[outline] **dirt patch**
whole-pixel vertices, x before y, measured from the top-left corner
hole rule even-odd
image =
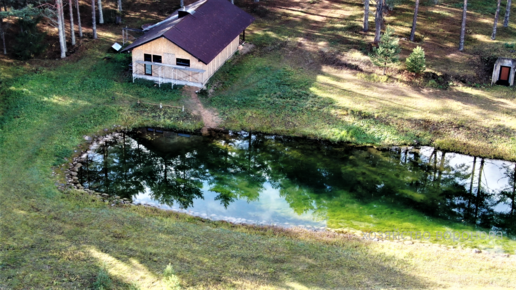
[[[244,43],[243,45],[239,46],[238,51],[239,49],[239,54],[244,55],[250,52],[255,46],[255,45],[248,43]]]
[[[218,115],[214,110],[207,109],[203,106],[198,97],[196,92],[197,88],[186,86],[185,85],[184,90],[185,94],[188,94],[193,102],[193,114],[200,114],[204,124],[203,131],[204,133],[208,129],[218,129],[218,127],[221,122],[221,120]]]

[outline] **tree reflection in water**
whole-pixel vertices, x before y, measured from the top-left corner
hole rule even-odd
[[[516,164],[508,162],[487,159],[440,151],[426,146],[420,149],[396,148],[386,151],[281,137],[245,133],[217,138],[196,136],[181,137],[173,133],[167,132],[163,135],[131,133],[116,141],[99,148],[95,154],[91,154],[88,164],[82,168],[80,177],[85,186],[99,191],[130,198],[147,191],[156,202],[170,206],[177,205],[184,209],[192,207],[195,199],[203,199],[203,188],[216,194],[214,200],[226,207],[238,200],[244,200],[250,203],[257,201],[268,185],[275,189],[296,214],[314,213],[328,220],[338,220],[343,212],[353,210],[349,206],[360,205],[370,208],[380,205],[388,209],[376,215],[392,215],[410,209],[429,217],[488,228],[506,229],[509,233],[515,233]]]

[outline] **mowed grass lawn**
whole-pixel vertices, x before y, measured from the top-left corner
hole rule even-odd
[[[87,53],[62,64],[50,61],[28,65],[3,59],[0,68],[2,80],[0,95],[0,289],[92,289],[104,268],[112,281],[112,289],[357,289],[421,289],[426,288],[509,289],[515,285],[516,261],[513,254],[509,257],[474,254],[465,250],[421,244],[407,245],[389,242],[373,243],[351,237],[229,225],[141,207],[118,208],[109,206],[78,192],[58,192],[55,182],[62,182],[60,165],[83,148],[84,135],[103,134],[114,129],[146,125],[188,130],[200,129],[202,125],[198,117],[171,107],[159,111],[159,103],[180,107],[190,101],[179,90],[161,89],[147,83],[129,84],[123,57],[103,60],[109,44],[100,41],[90,45]],[[409,87],[402,82],[374,83],[368,76],[327,66],[314,57],[318,53],[307,48],[296,50],[297,42],[285,42],[284,35],[265,31],[263,21],[250,31],[250,40],[259,46],[251,54],[237,57],[225,66],[213,80],[218,86],[211,98],[205,97],[201,101],[218,111],[224,127],[305,136],[365,144],[387,145],[413,144],[414,139],[423,144],[438,145],[445,149],[516,160],[514,90],[503,87],[484,88],[455,87],[445,90]],[[304,26],[316,32],[326,32],[318,27]],[[147,104],[144,108],[135,106],[138,100]],[[365,55],[357,53],[357,60]]]
[[[493,158],[516,160],[516,88],[476,83],[455,81],[442,85],[423,79],[413,79],[393,69],[386,77],[370,63],[368,56],[368,43],[373,39],[374,29],[367,33],[361,32],[363,12],[362,2],[311,1],[307,3],[286,0],[279,2],[265,1],[263,5],[267,8],[249,29],[247,41],[257,46],[249,55],[235,57],[210,81],[209,88],[213,91],[203,99],[205,104],[218,110],[224,127],[237,130],[243,129],[381,146],[422,144],[436,146],[440,149]],[[469,79],[484,69],[480,62],[480,56],[516,57],[505,45],[513,42],[516,36],[516,26],[513,22],[508,28],[500,28],[496,42],[486,38],[492,28],[491,5],[480,0],[472,0],[468,18],[468,31],[465,53],[457,50],[461,12],[459,1],[436,6],[425,3],[420,11],[418,31],[424,37],[415,44],[401,39],[401,62],[394,68],[403,70],[405,58],[417,44],[426,50],[428,71],[435,73],[441,78],[448,75]],[[386,23],[394,28],[398,38],[408,37],[413,14],[411,1],[401,1],[386,18]]]
[[[509,258],[421,244],[371,243],[350,237],[237,226],[200,220],[186,216],[139,207],[113,208],[77,192],[60,193],[54,183],[61,181],[61,175],[53,176],[53,170],[78,150],[84,135],[103,134],[115,125],[129,127],[144,124],[190,130],[203,126],[194,116],[169,109],[165,118],[153,111],[138,111],[133,107],[137,100],[148,103],[162,102],[180,107],[185,101],[179,91],[160,89],[151,85],[130,83],[120,77],[123,61],[116,58],[110,61],[102,60],[105,55],[92,48],[81,60],[52,68],[35,70],[3,64],[2,111],[0,146],[0,269],[0,289],[84,289],[93,286],[102,268],[106,268],[114,289],[173,289],[179,287],[197,289],[257,289],[420,288],[465,287],[470,288],[510,288],[514,284],[515,256]],[[315,103],[319,102],[316,96],[297,92]],[[164,275],[165,267],[173,268]]]
[[[203,98],[204,102],[218,110],[224,127],[236,130],[240,129],[325,139],[365,145],[389,146],[396,145],[430,145],[445,150],[486,157],[516,161],[516,92],[513,88],[497,86],[482,89],[469,87],[451,87],[446,90],[413,87],[400,83],[376,83],[363,77],[363,73],[322,67],[319,72],[300,68],[277,52],[272,54],[257,51],[256,55],[237,57],[225,66],[220,73],[212,80],[212,84],[217,86],[212,96]]]

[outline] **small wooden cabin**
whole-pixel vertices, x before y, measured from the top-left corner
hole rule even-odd
[[[154,81],[159,84],[165,83],[203,87],[214,73],[238,50],[240,34],[245,33],[245,29],[253,22],[254,18],[227,0],[200,0],[176,11],[166,19],[153,25],[143,28],[144,34],[123,50],[132,52],[133,81],[138,78]]]
[[[493,72],[492,77],[492,84],[499,84],[503,85],[514,86],[516,75],[516,59],[500,58],[495,63]]]

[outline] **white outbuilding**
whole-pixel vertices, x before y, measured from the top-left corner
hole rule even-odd
[[[516,70],[516,59],[503,58],[499,58],[495,63],[493,72],[492,77],[492,84],[498,84],[503,85],[514,86],[515,82]]]

